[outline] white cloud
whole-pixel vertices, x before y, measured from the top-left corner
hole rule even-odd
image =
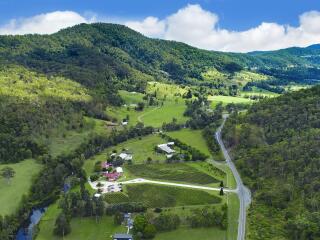
[[[162,20],[156,19],[157,23],[166,25],[156,29],[162,29],[162,32],[157,31],[157,36],[164,39],[181,41],[197,47],[212,50],[243,52],[258,50],[272,50],[295,46],[299,46],[303,47],[320,42],[320,12],[314,11],[304,13],[299,17],[300,23],[299,27],[294,27],[287,25],[282,25],[275,23],[262,22],[259,26],[243,31],[234,31],[218,28],[219,19],[216,14],[205,10],[199,5],[189,5]],[[150,30],[146,32],[141,26],[145,25],[144,22],[153,17],[149,17],[141,22],[136,21],[134,25],[126,25],[148,36],[154,37],[154,34],[149,34]]]
[[[158,18],[154,17],[148,17],[141,21],[128,21],[124,23],[127,26],[145,35],[152,37],[161,37],[163,33],[165,30],[165,23],[164,21],[160,21]]]
[[[13,19],[7,24],[0,27],[0,35],[6,35],[13,34],[11,35],[22,34],[33,33],[46,34],[50,34],[58,31],[61,29],[82,23],[87,23],[95,21],[95,17],[86,18],[75,12],[69,11],[56,11],[54,12],[46,13],[34,16],[29,18]]]
[[[61,29],[81,23],[87,23],[96,22],[98,18],[102,22],[113,22],[123,24],[147,36],[179,41],[204,49],[213,50],[241,52],[245,52],[257,50],[272,50],[294,46],[299,46],[303,47],[320,42],[320,12],[316,11],[312,11],[304,13],[299,17],[299,26],[295,27],[288,25],[282,25],[275,23],[262,22],[261,24],[253,28],[243,31],[234,31],[218,27],[219,17],[214,13],[203,9],[199,4],[195,5],[189,5],[162,19],[156,17],[150,16],[140,21],[136,21],[93,16],[95,14],[83,15],[70,11],[59,11],[41,14],[28,18],[14,19],[4,26],[0,26],[0,34],[20,34],[33,33],[48,34],[56,32]]]

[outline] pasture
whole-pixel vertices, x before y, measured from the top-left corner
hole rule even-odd
[[[160,83],[149,83],[147,89],[147,93],[153,94],[156,92],[158,102],[158,105],[152,106],[148,106],[146,101],[142,99],[145,94],[132,92],[123,91],[119,91],[119,93],[124,101],[125,101],[125,105],[120,107],[108,107],[106,110],[106,114],[114,119],[119,123],[124,119],[129,118],[129,126],[133,126],[140,122],[144,123],[145,126],[161,127],[163,123],[167,123],[171,122],[174,117],[180,123],[184,123],[188,118],[182,115],[186,108],[184,100],[180,97],[186,90],[179,87],[180,86]],[[135,105],[140,102],[144,102],[145,106],[143,110],[139,111],[135,110]]]
[[[69,153],[74,150],[89,139],[91,134],[107,134],[112,130],[107,128],[106,121],[85,117],[85,123],[83,128],[78,130],[67,130],[62,127],[52,130],[51,134],[48,139],[43,137],[37,140],[44,142],[49,148],[49,153],[54,157],[65,153]]]
[[[148,179],[167,181],[181,182],[188,183],[205,185],[219,182],[219,180],[213,176],[197,168],[190,164],[186,163],[171,163],[169,164],[154,164],[132,165],[128,165],[124,168],[130,173],[131,176],[140,177]]]
[[[207,145],[206,141],[203,137],[202,134],[202,130],[196,130],[186,129],[182,129],[182,130],[170,132],[167,132],[166,135],[179,140],[184,143],[196,149],[197,149],[208,156],[211,156],[211,154]]]
[[[31,186],[33,178],[39,173],[41,169],[41,165],[35,162],[35,160],[29,159],[30,160],[25,160],[21,162],[13,164],[0,164],[0,170],[6,167],[11,167],[15,170],[15,175],[8,184],[6,180],[0,177],[0,214],[2,216],[11,214],[15,212],[24,194],[28,194],[28,192]]]
[[[146,206],[150,208],[163,207],[172,207],[181,206],[198,205],[217,204],[222,202],[222,198],[218,197],[218,193],[199,190],[190,189],[177,187],[147,184],[137,184],[135,185],[125,185],[124,191],[129,198],[131,202],[143,202]]]

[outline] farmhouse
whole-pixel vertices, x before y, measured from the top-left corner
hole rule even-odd
[[[110,181],[115,181],[122,175],[119,173],[115,172],[113,173],[104,173],[104,176]]]
[[[113,240],[133,240],[133,239],[132,235],[128,234],[116,234],[113,236]]]
[[[169,146],[173,146],[175,144],[172,142],[171,142],[164,144],[160,144],[157,146],[158,148],[159,149],[167,154],[171,154],[175,152],[175,150],[174,150]]]
[[[132,160],[133,156],[130,154],[125,153],[121,153],[120,155],[119,153],[119,157],[123,160],[127,161]]]

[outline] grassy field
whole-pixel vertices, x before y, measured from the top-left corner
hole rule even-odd
[[[86,161],[84,165],[84,169],[86,170],[87,174],[91,174],[93,170],[94,164],[98,161],[106,161],[107,157],[111,154],[114,149],[119,153],[124,149],[128,149],[133,155],[133,164],[140,164],[145,163],[148,157],[151,157],[153,161],[157,161],[161,162],[165,161],[166,157],[164,154],[159,154],[154,151],[154,147],[161,143],[165,143],[164,139],[157,135],[151,135],[138,139],[139,138],[129,140],[114,147],[108,148],[99,154],[90,159]]]
[[[147,184],[137,184],[135,185],[126,185],[124,188],[124,192],[127,196],[130,202],[143,202],[146,206],[151,208],[160,207],[174,207],[178,206],[201,205],[214,204],[221,203],[222,199],[218,195],[218,193],[214,192],[208,192],[200,190],[197,190],[182,188],[167,186]],[[124,197],[117,195],[115,197],[107,198],[108,203],[117,203],[119,198],[124,199]]]
[[[224,240],[229,239],[229,238],[226,238],[226,231],[220,229],[214,228],[188,228],[184,227],[173,231],[160,233],[155,236],[154,240],[167,240],[171,239],[178,240]],[[237,238],[230,238],[231,239],[229,240],[236,239]]]
[[[105,121],[86,117],[85,122],[84,128],[79,130],[70,130],[68,131],[64,129],[55,129],[52,133],[49,138],[45,139],[39,139],[49,146],[49,153],[54,157],[64,153],[68,153],[74,150],[78,147],[84,142],[89,139],[90,135],[95,134],[108,134],[111,130],[107,128]]]
[[[209,156],[211,156],[211,154],[207,145],[206,141],[203,137],[202,135],[202,131],[200,130],[183,129],[179,131],[167,132],[166,134],[171,137],[179,140],[184,143],[197,149],[203,153]]]
[[[177,96],[181,96],[185,94],[188,91],[189,87],[182,87],[178,85],[170,84],[155,82],[148,82],[146,92],[151,94],[155,92],[156,92],[157,98],[160,99],[166,98],[173,99],[177,97]]]
[[[136,104],[143,101],[143,98],[144,94],[135,92],[130,92],[122,90],[121,91],[120,89],[119,94],[123,100],[124,100],[126,104],[130,105],[131,104]]]
[[[209,95],[208,100],[211,101],[211,105],[214,106],[218,103],[220,102],[224,105],[231,103],[238,104],[242,103],[246,104],[253,103],[254,101],[250,99],[242,97],[223,96],[220,95],[216,96],[210,96]]]
[[[147,106],[141,111],[135,111],[134,106],[139,102],[144,102],[146,103],[143,99],[144,94],[140,93],[121,91],[119,92],[126,105],[119,107],[108,107],[106,110],[107,115],[115,119],[120,123],[125,118],[129,117],[129,126],[134,126],[139,122],[143,122],[146,126],[161,127],[163,123],[171,122],[173,118],[176,118],[178,122],[183,123],[189,118],[184,117],[183,114],[186,108],[185,101],[179,96],[184,94],[186,90],[176,85],[172,85],[160,83],[150,83],[147,88],[147,92],[153,94],[155,91],[157,94],[157,98],[160,102],[158,106]]]
[[[188,183],[199,184],[204,185],[213,183],[217,183],[220,181],[213,176],[197,168],[190,164],[186,163],[173,163],[169,164],[155,164],[133,165],[128,165],[124,168],[132,175],[139,177],[150,179],[168,181],[183,182]]]
[[[123,226],[115,226],[113,222],[113,217],[103,216],[98,223],[95,220],[95,218],[73,218],[71,221],[71,228],[72,230],[70,234],[64,237],[65,240],[85,240],[108,239],[112,239],[111,237],[113,234],[121,232],[122,233],[126,232],[126,228]],[[63,239],[60,237],[58,237],[53,234],[54,227],[56,218],[60,210],[57,208],[57,204],[53,204],[55,205],[50,206],[48,210],[41,221],[39,226],[40,230],[38,236],[35,238],[38,240],[54,240]]]
[[[163,123],[167,123],[171,122],[173,118],[177,119],[178,124],[179,123],[183,123],[187,121],[188,119],[187,117],[183,116],[184,111],[185,113],[186,107],[185,102],[181,99],[177,100],[177,102],[173,101],[165,101],[163,106],[157,108],[152,111],[146,112],[142,117],[141,115],[140,119],[146,126],[161,127]]]
[[[13,213],[19,205],[21,199],[24,194],[28,194],[28,192],[31,186],[33,177],[40,172],[42,166],[38,164],[33,160],[26,160],[19,163],[13,164],[0,164],[0,170],[7,166],[12,167],[15,171],[15,175],[8,186],[6,179],[0,178],[0,215],[7,215]]]

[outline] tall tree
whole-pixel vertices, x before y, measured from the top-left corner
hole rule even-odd
[[[15,174],[15,172],[13,168],[9,167],[6,167],[2,169],[1,172],[1,176],[7,180],[8,186],[10,183],[11,178],[13,178]]]

